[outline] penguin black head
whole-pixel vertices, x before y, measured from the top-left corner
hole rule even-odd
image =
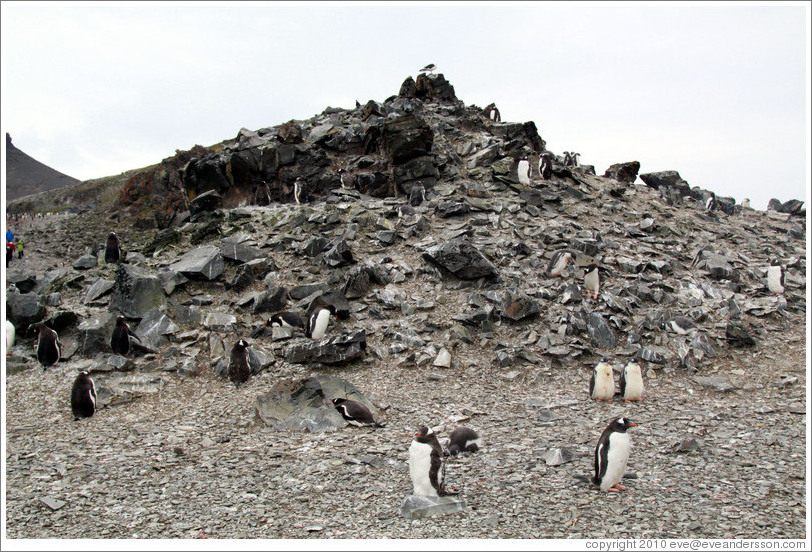
[[[621,432],[625,432],[631,427],[635,427],[638,425],[632,422],[627,418],[623,417],[619,417],[614,420],[610,423],[610,427],[612,431]]]
[[[244,349],[251,346],[248,342],[243,339],[240,339],[239,341],[235,343],[235,348],[242,348]]]
[[[584,276],[585,276],[594,270],[599,270],[599,266],[598,265],[593,263],[588,265],[584,267]]]
[[[420,438],[424,438],[428,436],[429,434],[434,433],[426,426],[421,426],[417,431],[414,436],[419,439]]]
[[[774,258],[770,260],[770,265],[773,266],[781,266],[779,259],[775,258]]]

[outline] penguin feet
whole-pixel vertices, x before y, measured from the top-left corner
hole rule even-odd
[[[623,491],[627,489],[627,487],[619,484],[620,483],[617,483],[607,489],[609,491],[614,492],[618,492]]]

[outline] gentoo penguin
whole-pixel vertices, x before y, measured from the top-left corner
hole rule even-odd
[[[59,361],[61,351],[57,332],[47,326],[43,323],[38,323],[37,357],[44,369],[55,364]]]
[[[595,264],[590,264],[584,268],[584,286],[587,292],[587,296],[591,295],[594,299],[598,299],[599,287],[599,267]]]
[[[78,375],[73,384],[71,394],[71,407],[74,418],[76,420],[93,416],[96,408],[96,392],[94,382],[87,371],[81,371]]]
[[[343,168],[340,168],[339,171],[341,184],[343,189],[354,189],[354,176]]]
[[[409,203],[412,207],[416,207],[422,204],[425,200],[425,189],[422,182],[418,182],[413,185],[410,191],[409,198]]]
[[[105,251],[105,261],[107,264],[118,263],[121,257],[120,244],[117,235],[113,232],[111,232],[107,239]]]
[[[741,207],[744,208],[750,208],[750,202],[749,198],[745,198],[741,203]]]
[[[305,180],[301,178],[297,178],[294,184],[294,197],[297,204],[303,204],[308,202],[308,198],[307,187]]]
[[[579,166],[579,161],[578,159],[580,155],[580,153],[572,152],[571,155],[571,160],[572,166],[577,167]]]
[[[237,388],[248,380],[251,372],[249,364],[247,348],[251,345],[242,339],[235,343],[231,350],[230,361],[228,367],[228,378],[234,383]]]
[[[554,253],[548,265],[548,272],[550,276],[562,276],[566,266],[572,261],[574,264],[574,256],[571,251],[565,249],[559,250]]]
[[[449,437],[448,454],[455,457],[459,452],[476,452],[482,444],[479,435],[473,429],[466,427],[459,427],[452,431]]]
[[[432,63],[431,63],[422,68],[419,72],[421,73],[430,72],[430,73],[434,71],[436,69],[436,65]]]
[[[116,355],[126,356],[130,349],[130,338],[131,336],[140,342],[140,338],[131,330],[123,316],[117,316],[116,325],[112,333],[111,342],[111,349]]]
[[[501,122],[501,116],[500,112],[496,106],[494,105],[496,104],[491,104],[491,108],[489,114],[489,119],[493,120],[495,122]]]
[[[778,259],[772,259],[767,270],[767,286],[771,294],[778,295],[783,294],[785,289],[784,284],[785,280],[784,275],[784,270]]]
[[[373,425],[376,427],[383,427],[385,426],[375,421],[372,412],[365,406],[359,402],[343,398],[333,398],[331,401],[336,409],[342,416],[346,420],[352,424],[357,426],[366,425]]]
[[[572,166],[572,158],[570,152],[566,151],[564,151],[564,163],[563,161],[564,166]]]
[[[435,433],[426,426],[422,426],[415,434],[409,449],[409,469],[415,495],[432,496],[437,497],[455,494],[446,491],[444,487],[445,466],[443,462],[443,455],[442,448]]]
[[[602,358],[600,362],[594,367],[589,384],[589,389],[590,397],[598,401],[611,401],[615,393],[615,388],[612,368],[606,358]]]
[[[306,332],[307,337],[314,339],[322,339],[324,336],[331,317],[335,318],[335,308],[332,304],[325,306],[321,306],[314,308],[308,317]]]
[[[525,155],[518,161],[518,179],[521,184],[526,185],[530,184],[530,164],[526,155]]]
[[[705,206],[708,211],[714,211],[716,207],[716,200],[715,193],[711,192],[711,193],[710,197],[706,200],[706,202]]]
[[[7,356],[9,356],[9,351],[13,346],[15,342],[16,336],[16,329],[14,325],[10,320],[6,319],[5,323],[6,345]]]
[[[539,172],[542,179],[547,180],[551,179],[552,173],[552,162],[548,155],[542,154],[540,157],[539,168]]]
[[[257,186],[255,194],[254,204],[260,206],[267,206],[271,204],[270,190],[268,184],[265,180],[262,180]]]
[[[291,311],[281,311],[274,314],[266,321],[265,325],[272,327],[277,326],[305,330],[305,321],[299,313]]]
[[[689,318],[682,316],[675,316],[660,324],[661,329],[664,329],[680,335],[686,335],[698,329],[697,325]]]
[[[618,484],[624,475],[631,447],[631,441],[626,432],[630,427],[638,426],[623,416],[612,421],[606,429],[602,432],[595,450],[595,475],[592,480],[595,485],[599,485],[602,491],[619,491],[626,490],[625,486]]]
[[[632,358],[627,363],[621,372],[620,381],[620,393],[625,402],[636,401],[641,401],[644,387],[641,368],[636,358]]]

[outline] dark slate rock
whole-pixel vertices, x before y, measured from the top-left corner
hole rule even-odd
[[[332,365],[340,365],[348,363],[363,357],[366,349],[366,332],[362,330],[348,335],[344,335],[305,344],[293,346],[288,349],[286,355],[286,361],[290,363],[306,364],[317,363]]]
[[[127,318],[139,319],[147,312],[151,310],[163,310],[166,305],[166,297],[158,277],[152,274],[145,269],[125,263],[120,265],[116,273],[116,279],[109,306],[111,312],[119,312]]]
[[[640,179],[648,186],[657,190],[663,188],[677,190],[681,195],[686,196],[691,194],[691,190],[690,186],[686,181],[682,179],[677,171],[670,170],[643,174],[639,175]]]
[[[220,249],[221,253],[224,258],[231,259],[243,263],[262,258],[265,256],[258,248],[240,243],[232,243],[222,239]]]
[[[314,283],[310,284],[304,284],[293,287],[290,291],[290,297],[295,300],[300,300],[316,293],[326,293],[330,291],[330,286],[325,283]]]
[[[442,218],[447,218],[464,215],[470,212],[471,210],[470,206],[465,202],[453,200],[446,200],[437,205],[436,210],[437,215]]]
[[[641,358],[646,361],[656,364],[665,364],[668,362],[668,358],[663,351],[656,349],[648,348],[644,348],[640,350]]]
[[[96,255],[90,254],[84,254],[73,263],[73,268],[81,270],[93,268],[98,265],[98,259]]]
[[[79,353],[84,356],[93,356],[99,353],[106,353],[108,354],[112,352],[110,342],[116,322],[117,315],[110,312],[97,314],[83,321],[78,325],[77,329],[79,333]]]
[[[542,311],[538,302],[530,297],[524,294],[516,292],[506,292],[501,312],[502,317],[507,318],[513,321],[517,321],[536,316]]]
[[[267,394],[257,397],[256,408],[257,415],[266,425],[282,430],[310,431],[316,433],[336,430],[349,425],[333,406],[329,399],[340,397],[350,398],[371,407],[369,401],[349,383],[339,379],[324,375],[295,380],[285,380],[276,383]]]
[[[734,390],[735,388],[731,383],[728,377],[724,375],[715,375],[713,376],[694,376],[693,381],[699,384],[721,392],[726,392]]]
[[[401,192],[406,195],[410,194],[411,190],[418,182],[422,183],[425,189],[432,189],[436,184],[439,173],[433,156],[427,155],[415,158],[398,165],[393,168],[393,175],[396,183]]]
[[[640,167],[640,163],[636,161],[626,162],[611,165],[605,172],[604,176],[615,180],[619,182],[630,184],[634,183],[637,178]]]
[[[175,309],[175,319],[178,324],[187,324],[200,325],[203,320],[203,314],[199,306],[195,305],[178,305]]]
[[[355,262],[354,261],[353,254],[346,240],[342,239],[336,242],[330,249],[323,254],[322,258],[325,264],[334,268]]]
[[[224,259],[219,247],[212,245],[204,245],[190,251],[185,254],[179,259],[170,265],[169,269],[175,272],[180,273],[191,279],[202,280],[214,280],[222,274],[225,268]]]
[[[6,276],[6,285],[14,283],[21,294],[29,293],[35,289],[37,285],[37,276],[32,272],[25,272],[23,269],[11,267],[7,269]]]
[[[234,276],[228,283],[228,287],[237,292],[243,291],[257,280],[250,264],[243,264],[238,267]]]
[[[272,312],[280,311],[284,309],[287,302],[288,293],[286,287],[279,287],[259,294],[254,298],[253,307],[253,313]]]
[[[169,228],[161,231],[154,237],[150,243],[146,245],[142,252],[143,254],[148,256],[153,254],[156,251],[164,249],[168,246],[179,242],[181,238],[180,232],[173,228]]]
[[[189,202],[190,214],[193,220],[200,214],[214,211],[223,207],[223,203],[222,196],[214,190],[209,190],[199,195]]]
[[[587,330],[592,338],[594,344],[599,347],[616,347],[616,339],[611,329],[601,314],[592,312],[588,315],[587,322]]]
[[[422,255],[423,259],[439,266],[462,279],[492,278],[498,276],[497,268],[477,249],[468,242],[461,238],[456,238],[431,247],[424,251]]]
[[[720,210],[728,215],[733,215],[735,211],[735,204],[736,206],[735,198],[731,197],[716,196],[717,204],[717,209]]]
[[[38,296],[30,292],[25,294],[8,294],[6,301],[6,313],[7,319],[13,323],[17,329],[17,333],[21,333],[24,329],[36,323],[40,322],[44,319],[46,312],[45,306],[41,304]]]
[[[190,280],[181,274],[164,267],[161,267],[158,272],[158,277],[160,284],[166,295],[171,295],[178,285],[182,285]]]
[[[115,284],[114,281],[103,279],[100,278],[89,287],[85,295],[84,302],[88,303],[96,300],[112,290]]]
[[[166,314],[160,311],[154,310],[146,313],[134,331],[139,337],[142,344],[152,349],[159,349],[168,344],[169,340],[167,336],[176,333],[179,329],[178,325],[173,322]]]
[[[316,236],[311,238],[304,246],[302,249],[303,252],[310,257],[315,257],[320,253],[325,250],[328,245],[328,240],[320,236]]]
[[[385,122],[383,136],[387,154],[395,165],[399,165],[416,157],[427,155],[431,152],[433,140],[433,133],[427,122],[414,113],[409,113]]]
[[[727,342],[733,347],[748,347],[755,346],[756,342],[742,323],[732,321],[727,323],[725,335]]]
[[[355,299],[365,296],[369,288],[371,279],[370,274],[370,268],[363,266],[358,266],[351,269],[344,275],[344,283],[342,289],[344,296],[348,299]]]

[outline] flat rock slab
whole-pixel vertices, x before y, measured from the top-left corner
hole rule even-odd
[[[401,514],[407,519],[420,519],[433,516],[457,512],[465,510],[466,506],[465,502],[451,497],[436,497],[417,495],[409,495],[404,499],[400,509]]]
[[[727,376],[694,376],[692,380],[698,384],[717,390],[715,391],[726,392],[734,390],[735,388]]]

